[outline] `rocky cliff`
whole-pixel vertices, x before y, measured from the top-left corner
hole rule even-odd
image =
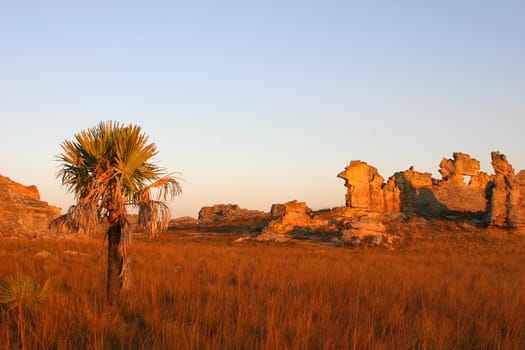
[[[36,186],[25,186],[15,182],[8,178],[0,175],[0,235],[9,236],[20,236],[33,237],[48,232],[49,222],[62,214],[60,209],[40,200],[40,196]]]

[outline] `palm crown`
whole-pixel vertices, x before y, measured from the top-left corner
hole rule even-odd
[[[68,216],[87,229],[93,229],[100,217],[111,216],[123,218],[127,206],[137,206],[139,210],[139,219],[147,233],[154,234],[166,226],[169,219],[169,210],[163,201],[180,193],[181,189],[179,182],[151,161],[158,153],[154,143],[149,143],[148,138],[137,125],[123,125],[117,121],[100,122],[96,127],[76,133],[74,141],[64,141],[61,145],[63,152],[58,158],[62,165],[58,175],[67,190],[75,195],[77,204]],[[156,188],[156,196],[151,192]]]

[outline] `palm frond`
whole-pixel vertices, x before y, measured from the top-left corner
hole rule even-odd
[[[166,230],[168,226],[170,218],[170,209],[165,203],[161,201],[150,200],[143,202],[139,206],[139,224],[143,230],[145,234],[153,238],[159,233]]]
[[[40,304],[47,298],[49,291],[49,281],[46,281],[41,288],[40,284],[31,277],[22,275],[9,275],[0,280],[0,303],[6,305],[10,309],[14,309],[20,306],[20,305],[25,308],[31,308],[36,305]]]
[[[95,206],[88,203],[79,203],[69,208],[67,213],[60,216],[53,220],[50,224],[50,229],[58,233],[68,232],[69,233],[79,233],[82,229],[86,235],[93,236],[98,235],[101,229],[102,221],[102,216]]]

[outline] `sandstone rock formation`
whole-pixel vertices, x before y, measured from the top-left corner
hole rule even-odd
[[[373,215],[361,217],[354,221],[349,224],[349,228],[345,229],[342,233],[342,239],[348,240],[350,238],[354,236],[361,236],[382,234],[386,232],[386,229],[382,222],[380,217]]]
[[[511,204],[510,221],[511,227],[524,231],[525,231],[525,170],[521,170],[514,178],[514,182],[513,184],[516,189],[515,191],[511,192],[511,196],[510,198]]]
[[[285,213],[285,209],[286,205],[284,204],[272,204],[270,211],[270,216],[273,218],[277,218],[282,217]]]
[[[287,237],[291,238],[291,235],[295,235],[296,238],[308,238],[308,236],[314,236],[334,234],[339,231],[337,225],[329,220],[312,217],[313,211],[307,207],[305,202],[292,201],[284,204],[284,214],[279,218],[270,222],[258,237],[259,240],[283,240]]]
[[[414,171],[413,167],[410,167],[409,169],[403,172],[395,173],[394,177],[395,185],[399,188],[400,194],[400,211],[407,213],[424,214],[437,215],[442,209],[442,205],[435,200],[435,196],[432,191],[432,178],[430,173],[422,173]]]
[[[60,208],[49,206],[48,203],[41,201],[38,189],[34,186],[25,186],[15,182],[8,178],[0,175],[0,235],[9,236],[21,236],[33,237],[38,235],[48,233],[50,221],[62,214]]]
[[[341,240],[351,246],[358,246],[362,245],[371,246],[381,246],[390,249],[394,249],[394,244],[398,242],[400,238],[396,235],[388,232],[383,222],[384,217],[380,214],[370,214],[355,219],[347,224],[345,229],[341,233]]]
[[[480,162],[467,154],[455,152],[452,159],[442,159],[440,166],[441,180],[433,179],[430,173],[417,172],[412,167],[405,171],[396,173],[385,183],[375,168],[362,161],[352,161],[338,177],[343,178],[347,187],[345,216],[356,219],[371,214],[389,215],[401,212],[431,218],[452,218],[470,220],[480,223],[484,222],[493,226],[511,228],[525,228],[525,170],[515,175],[511,165],[507,162],[506,157],[498,152],[492,152],[492,163],[496,175],[490,175],[480,171]]]
[[[481,213],[485,211],[487,203],[485,193],[487,185],[491,178],[488,174],[480,171],[480,164],[478,160],[472,158],[466,154],[457,152],[453,154],[453,159],[443,159],[440,164],[440,172],[442,175],[442,180],[437,182],[437,186],[434,191],[436,196],[437,201],[443,204],[449,211],[475,213]]]
[[[505,228],[525,229],[525,170],[520,171],[516,176],[514,170],[504,155],[497,152],[492,152],[492,165],[496,174],[493,179],[489,184],[487,190],[487,195],[489,199],[489,203],[486,214],[487,223],[493,226]]]
[[[399,192],[390,180],[385,186],[384,180],[375,167],[369,165],[365,162],[356,160],[350,163],[343,171],[336,176],[345,180],[345,186],[348,188],[346,196],[346,207],[352,209],[351,215],[358,215],[365,214],[369,212],[384,213],[395,212],[399,210]]]
[[[202,207],[199,213],[197,226],[199,230],[206,231],[216,231],[218,232],[236,230],[260,231],[271,219],[270,214],[261,211],[244,209],[235,204],[219,204],[214,206]]]

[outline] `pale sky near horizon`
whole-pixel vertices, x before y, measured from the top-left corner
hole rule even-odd
[[[516,170],[525,169],[525,1],[164,1],[0,1],[0,173],[26,185],[37,184],[43,200],[66,209],[73,201],[56,178],[60,143],[80,131],[108,119],[139,124],[159,148],[158,164],[182,175],[184,194],[172,202],[173,216],[196,215],[201,206],[233,202],[245,208],[269,210],[271,204],[297,199],[316,209],[343,205],[346,189],[336,175],[355,158],[376,166],[384,178],[409,167],[438,176],[437,168],[442,157],[451,158],[454,151],[469,153],[481,162],[482,170],[492,173],[490,152],[497,149],[505,154]]]

